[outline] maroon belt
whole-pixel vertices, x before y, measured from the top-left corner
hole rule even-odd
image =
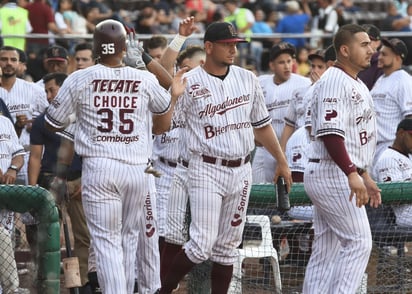
[[[190,167],[189,166],[189,162],[182,159],[179,159],[178,162],[184,166],[186,168]]]
[[[176,162],[170,161],[166,159],[163,157],[159,157],[159,161],[165,164],[170,166],[171,167],[176,168],[177,164]]]
[[[234,160],[218,159],[218,158],[205,155],[202,155],[203,162],[209,163],[210,164],[214,164],[229,167],[238,167],[249,162],[251,158],[250,154],[243,158],[239,158]]]
[[[361,175],[365,172],[366,172],[366,169],[358,168],[357,167],[357,172],[360,176]],[[321,160],[319,159],[315,159],[311,158],[307,161],[309,162],[316,163],[320,163]]]

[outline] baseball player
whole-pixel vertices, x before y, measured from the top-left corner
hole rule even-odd
[[[25,152],[23,146],[19,143],[18,138],[13,125],[9,119],[4,116],[0,115],[0,184],[14,184],[18,173],[23,166],[24,156]],[[13,293],[19,291],[19,282],[16,264],[14,257],[14,249],[12,244],[11,235],[14,228],[14,214],[12,214],[8,211],[3,209],[0,212],[0,292],[7,293]]]
[[[166,206],[165,235],[164,233],[165,240],[161,256],[161,280],[163,280],[170,267],[173,260],[176,255],[181,249],[183,245],[188,239],[188,216],[189,212],[187,211],[188,203],[187,180],[188,177],[187,172],[189,155],[186,146],[187,140],[182,137],[186,134],[180,130],[185,127],[183,122],[178,121],[174,125],[173,131],[178,138],[175,147],[178,159],[171,184],[170,194],[167,201]],[[191,46],[182,51],[178,56],[176,60],[176,65],[180,68],[187,68],[191,70],[197,66],[204,64],[205,56],[205,52],[203,48],[198,46]]]
[[[44,90],[32,83],[16,78],[16,72],[19,65],[19,55],[15,47],[5,46],[0,49],[0,66],[2,70],[1,87],[7,91],[2,92],[2,97],[6,104],[14,121],[16,130],[20,143],[29,151],[28,149],[30,142],[30,135],[29,133],[32,119],[41,113],[47,108],[48,104]],[[18,176],[17,183],[24,184],[28,184],[27,171],[27,166],[30,152],[26,152],[24,165]]]
[[[292,68],[294,56],[296,51],[294,46],[286,42],[282,42],[273,46],[270,53],[270,60],[269,65],[273,74],[262,75],[258,78],[264,94],[266,107],[270,114],[272,121],[272,125],[277,137],[280,138],[285,124],[284,119],[289,105],[292,99],[302,99],[302,93],[299,93],[299,98],[293,97],[293,93],[296,89],[308,87],[311,83],[310,79],[296,74],[292,73]],[[254,183],[268,183],[272,182],[274,173],[276,166],[276,161],[266,149],[257,142],[257,146],[252,165]]]
[[[393,142],[395,138],[397,124],[404,118],[412,118],[412,77],[406,71],[402,69],[402,64],[408,54],[407,48],[404,42],[396,38],[392,39],[383,39],[378,59],[378,67],[383,70],[383,75],[380,76],[373,87],[371,93],[377,114],[378,137],[377,144],[377,148],[374,161],[378,159],[381,153],[389,147]]]
[[[377,207],[381,202],[380,190],[371,178],[366,170],[371,166],[376,144],[376,124],[372,98],[367,87],[357,76],[358,71],[369,66],[373,52],[368,35],[361,26],[350,24],[341,27],[334,37],[334,46],[338,57],[335,65],[327,70],[315,85],[311,108],[312,120],[312,133],[316,139],[312,144],[312,153],[304,173],[305,190],[314,205],[314,224],[315,236],[312,248],[312,254],[306,269],[303,289],[303,293],[354,293],[359,285],[367,265],[372,247],[371,231],[364,205],[370,201],[371,207]]]
[[[412,119],[404,119],[397,125],[396,136],[392,145],[383,151],[380,156],[374,164],[372,170],[372,177],[378,182],[412,182],[412,159],[409,157],[412,152]],[[411,205],[401,205],[392,207],[396,217],[396,223],[401,226],[412,226],[412,221],[411,217],[412,213],[412,209]]]
[[[99,283],[104,293],[119,293],[124,294],[133,292],[135,276],[135,262],[138,238],[152,238],[156,240],[154,248],[139,248],[144,257],[145,274],[139,277],[139,293],[154,293],[160,285],[159,270],[159,255],[157,243],[156,206],[151,200],[154,184],[153,176],[144,172],[150,155],[150,144],[152,132],[159,134],[170,128],[172,111],[177,98],[184,91],[185,81],[181,79],[183,71],[179,72],[173,82],[170,93],[163,88],[152,74],[123,65],[123,59],[126,49],[126,30],[120,22],[112,20],[105,20],[96,25],[93,37],[93,47],[100,64],[72,73],[61,87],[58,95],[47,110],[46,121],[51,129],[63,129],[68,122],[68,115],[76,111],[75,151],[82,157],[82,202],[95,251]],[[147,215],[143,223],[141,215]]]
[[[184,133],[189,153],[187,188],[190,201],[191,221],[189,232],[190,239],[174,259],[162,284],[161,293],[171,293],[183,277],[196,265],[208,259],[212,261],[211,281],[212,293],[226,293],[232,277],[233,264],[236,259],[236,249],[241,242],[252,181],[252,174],[250,162],[250,154],[254,147],[254,136],[266,147],[277,160],[278,164],[274,179],[281,175],[285,177],[286,183],[290,186],[292,181],[290,171],[271,124],[271,120],[265,105],[263,93],[256,77],[252,72],[233,65],[237,53],[236,44],[245,40],[238,36],[232,24],[224,22],[216,22],[209,25],[204,36],[204,44],[206,57],[204,65],[194,68],[186,74],[187,84],[184,94],[179,98],[176,108],[175,118],[185,123]]]

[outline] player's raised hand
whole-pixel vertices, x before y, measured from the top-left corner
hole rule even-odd
[[[131,29],[126,26],[125,27],[127,33],[126,48],[126,54],[123,61],[128,66],[130,66],[139,69],[144,69],[146,68],[145,63],[144,63],[142,58],[142,54],[144,50],[140,44],[140,42],[138,39],[134,29]]]
[[[187,72],[188,70],[188,68],[187,67],[183,67],[177,72],[173,78],[171,88],[171,94],[173,99],[176,99],[184,93],[186,87],[187,81],[187,79],[183,77],[183,74]]]
[[[178,31],[179,35],[184,36],[189,36],[197,30],[198,30],[197,26],[195,24],[194,18],[192,15],[191,17],[187,17],[179,22],[179,29]]]

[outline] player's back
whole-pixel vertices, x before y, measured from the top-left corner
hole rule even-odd
[[[75,111],[77,119],[75,137],[75,145],[76,151],[80,156],[99,157],[117,159],[134,164],[146,163],[150,155],[152,135],[151,128],[152,113],[162,114],[168,110],[170,103],[170,96],[166,90],[161,87],[156,79],[151,73],[127,67],[111,68],[100,64],[75,72],[66,79],[53,103],[57,111],[50,115],[58,121],[57,125],[61,125],[67,115]]]

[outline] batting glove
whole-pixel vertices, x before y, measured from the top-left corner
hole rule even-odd
[[[53,196],[54,196],[56,204],[59,206],[65,201],[67,200],[67,181],[64,179],[57,177],[55,177],[51,183],[49,189]]]
[[[134,30],[129,28],[125,26],[127,32],[126,51],[126,55],[123,60],[126,65],[129,66],[139,69],[146,69],[146,66],[143,60],[142,55],[144,51],[138,39]]]

